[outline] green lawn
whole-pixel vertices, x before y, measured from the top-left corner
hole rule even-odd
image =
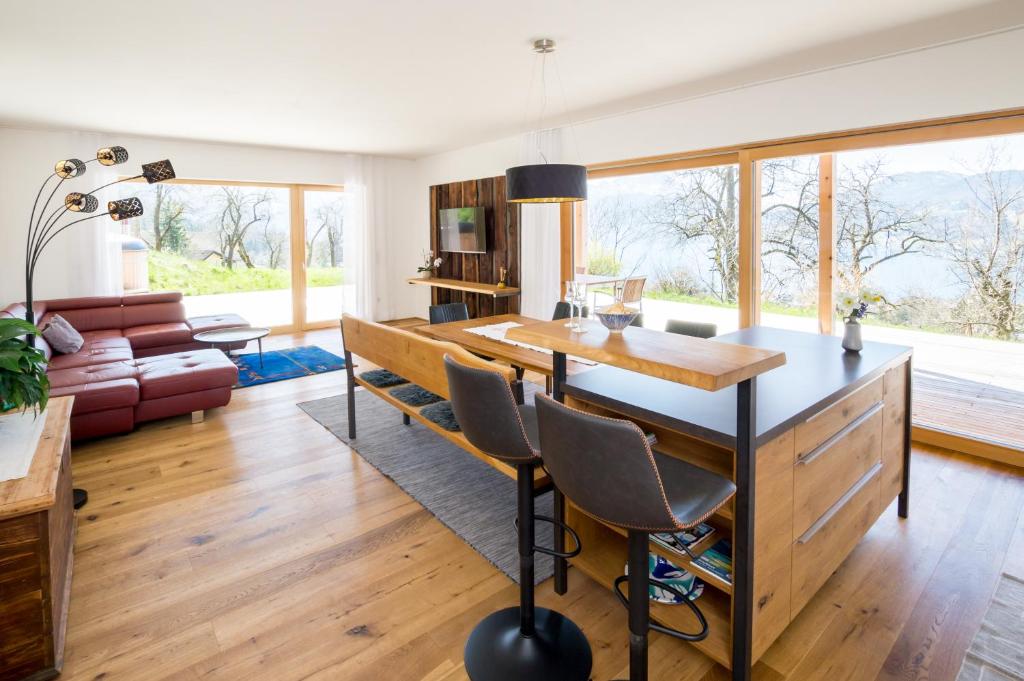
[[[180,291],[186,296],[287,289],[291,286],[291,273],[288,269],[248,268],[242,265],[229,269],[209,261],[198,261],[165,252],[149,251],[148,257],[150,289],[158,291],[163,290]],[[337,286],[343,284],[343,268],[311,268],[307,270],[309,286],[314,287]]]

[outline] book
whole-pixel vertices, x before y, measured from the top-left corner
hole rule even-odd
[[[732,584],[732,551],[731,542],[725,539],[721,539],[699,556],[692,564],[718,577],[727,583]]]
[[[715,528],[705,523],[702,523],[685,531],[673,533],[655,533],[650,536],[653,541],[676,554],[683,556],[688,555],[684,549],[690,549],[696,544],[704,540],[715,533]]]

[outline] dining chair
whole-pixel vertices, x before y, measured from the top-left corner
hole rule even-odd
[[[624,304],[637,304],[642,311],[642,297],[643,291],[646,281],[646,277],[631,277],[624,280],[621,286],[621,302]]]
[[[670,320],[666,321],[665,332],[696,337],[707,339],[717,335],[717,325],[712,323],[697,322],[682,320]]]
[[[552,319],[553,320],[568,319],[572,313],[571,310],[571,305],[565,301],[558,301],[556,304]],[[582,309],[582,317],[589,317],[589,306],[584,305]]]
[[[458,321],[464,321],[469,319],[468,306],[463,302],[437,304],[429,307],[429,324],[437,324]]]

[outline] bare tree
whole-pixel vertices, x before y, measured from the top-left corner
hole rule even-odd
[[[258,192],[248,192],[238,187],[222,186],[222,191],[218,230],[219,250],[212,253],[219,256],[226,267],[232,269],[236,259],[241,260],[248,269],[255,266],[247,250],[245,241],[248,231],[256,224],[270,221],[270,210],[272,199],[269,191]]]
[[[942,238],[934,236],[935,230],[931,228],[927,211],[916,212],[889,202],[880,197],[884,185],[893,180],[885,171],[885,159],[879,155],[840,175],[836,201],[836,253],[840,278],[844,286],[850,290],[859,290],[865,286],[871,273],[884,262],[915,253],[921,253],[928,244],[941,243]]]
[[[664,195],[653,220],[666,233],[682,244],[695,243],[704,248],[710,265],[710,273],[701,277],[708,292],[723,302],[733,303],[737,300],[739,268],[738,259],[738,203],[737,170],[734,165],[676,172],[668,179],[669,189]]]
[[[762,164],[762,227],[762,293],[769,299],[785,302],[789,292],[803,288],[809,278],[814,276],[818,268],[819,220],[819,203],[818,156],[766,160]]]
[[[946,225],[950,254],[957,278],[965,288],[965,294],[954,309],[953,318],[964,331],[971,335],[977,330],[1004,340],[1013,340],[1024,324],[1021,295],[1024,284],[1024,186],[1017,175],[997,170],[1005,150],[991,144],[980,161],[981,172],[964,178],[973,198],[972,205],[957,225]]]
[[[276,269],[281,267],[286,239],[284,234],[277,230],[271,228],[271,222],[265,221],[262,230],[262,238],[265,249],[267,253],[267,266],[271,269]]]
[[[587,224],[589,247],[595,250],[599,249],[610,256],[617,269],[624,260],[626,251],[634,245],[648,239],[650,235],[645,228],[647,223],[645,215],[634,203],[627,198],[617,194],[596,200],[588,207]],[[644,252],[634,263],[634,271],[642,264],[646,257]],[[608,273],[617,275],[618,271]]]
[[[152,235],[151,239],[145,239],[149,247],[157,251],[167,250],[182,253],[187,245],[187,236],[184,223],[185,203],[178,197],[176,189],[173,185],[158,184],[154,188],[154,203],[150,222]]]
[[[306,239],[306,264],[308,268],[313,262],[317,240],[323,234],[328,238],[328,250],[327,257],[322,260],[329,260],[331,267],[336,267],[340,253],[341,237],[343,218],[341,207],[338,203],[328,203],[317,208],[313,233]]]

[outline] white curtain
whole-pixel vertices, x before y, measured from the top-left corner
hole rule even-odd
[[[560,296],[560,204],[521,204],[520,222],[521,240],[521,313],[526,316],[542,319],[549,319]],[[554,163],[559,162],[562,154],[562,134],[560,129],[530,133],[523,136],[520,163],[525,164],[549,162]]]
[[[124,279],[121,245],[122,225],[103,215],[71,227],[57,238],[66,238],[69,246],[68,254],[69,282],[73,295],[122,295]],[[132,159],[124,166],[104,166],[98,163],[90,163],[88,172],[79,182],[80,187],[92,188],[113,182],[121,175],[137,174],[138,161]],[[95,194],[99,202],[98,212],[105,212],[108,201],[131,197],[141,185],[125,182],[103,189]],[[108,146],[117,143],[106,139],[101,141],[99,146]]]
[[[380,294],[383,289],[377,283],[383,273],[380,264],[383,258],[385,244],[376,227],[378,174],[373,157],[350,155],[343,158],[343,181],[345,194],[344,247],[345,285],[343,289],[343,310],[365,319],[377,320],[382,312],[380,305]]]

